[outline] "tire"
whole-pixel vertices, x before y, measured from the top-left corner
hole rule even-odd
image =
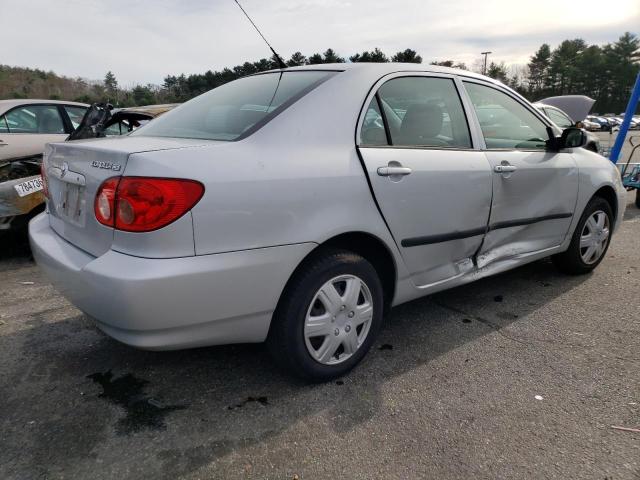
[[[327,250],[311,258],[290,281],[275,312],[267,340],[267,346],[276,363],[291,373],[303,379],[314,382],[324,382],[344,375],[360,362],[376,339],[382,323],[384,303],[382,285],[375,269],[366,259],[352,252],[343,250]],[[331,355],[333,346],[336,351]],[[370,305],[372,312],[367,310]]]
[[[640,189],[636,189],[636,195],[635,204],[637,208],[640,208]]]
[[[587,205],[573,234],[570,245],[566,251],[552,257],[552,261],[561,272],[572,275],[579,275],[588,273],[597,267],[605,256],[611,240],[611,228],[613,224],[613,214],[610,204],[604,199],[600,197],[593,197]],[[603,226],[586,223],[593,219],[603,219]],[[593,240],[589,241],[589,234]],[[605,238],[604,233],[605,229],[607,233]],[[593,246],[594,250],[589,250]],[[604,214],[605,218],[600,215]]]

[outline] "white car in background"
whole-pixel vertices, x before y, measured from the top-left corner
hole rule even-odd
[[[40,159],[47,143],[64,141],[80,123],[89,106],[81,103],[49,100],[0,100],[0,231],[24,225],[29,218],[42,209],[44,198],[42,191],[43,186],[40,177]]]
[[[78,126],[89,106],[83,103],[49,100],[15,99],[17,100],[0,100],[0,161],[30,157],[42,154],[47,143],[64,141],[71,132]]]

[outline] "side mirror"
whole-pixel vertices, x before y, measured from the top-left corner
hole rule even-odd
[[[571,127],[564,130],[560,138],[560,149],[569,148],[575,148],[584,147],[587,143],[587,137],[585,131],[579,128]]]

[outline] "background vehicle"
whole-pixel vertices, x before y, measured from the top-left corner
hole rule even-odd
[[[30,157],[42,154],[46,143],[63,141],[80,123],[89,106],[81,103],[47,100],[21,100],[0,100],[0,160],[11,160]]]
[[[639,123],[635,118],[634,116],[630,121],[629,128],[631,130],[636,130],[640,128],[640,124]],[[618,126],[622,125],[622,124],[624,120],[624,115],[620,115],[615,117]]]
[[[605,118],[597,116],[590,115],[585,118],[588,120],[599,125],[599,130],[604,131],[610,131],[612,127],[611,125]]]
[[[580,122],[583,126],[584,129],[588,131],[597,131],[601,130],[601,126],[599,123],[592,121],[588,119],[586,119],[581,122]]]
[[[378,334],[385,309],[434,292],[470,282],[550,255],[561,270],[573,274],[590,272],[601,261],[624,212],[626,194],[616,168],[608,160],[583,148],[587,141],[584,130],[570,128],[562,131],[518,94],[497,81],[469,72],[428,65],[355,63],[317,65],[265,72],[228,83],[184,104],[125,137],[52,144],[44,156],[43,170],[48,188],[48,211],[29,223],[33,256],[55,285],[109,335],[127,344],[148,349],[173,349],[228,343],[266,341],[277,362],[299,375],[317,381],[343,375],[363,358]]]
[[[80,103],[46,100],[0,100],[0,231],[25,224],[29,217],[41,210],[44,198],[41,192],[42,186],[40,179],[40,160],[46,143],[64,140],[79,123],[89,105]]]
[[[579,120],[575,122],[569,115],[559,108],[554,106],[539,102],[532,104],[555,124],[561,129],[564,129],[576,126],[582,123],[585,128],[587,126]],[[588,141],[584,147],[596,153],[600,151],[600,145],[598,137],[589,133],[587,135]],[[595,129],[595,124],[591,123],[591,128],[587,128],[587,130]],[[578,118],[580,118],[583,112],[578,112]],[[563,97],[554,97],[557,99]]]
[[[46,142],[120,135],[128,133],[174,107],[174,104],[117,109],[114,113],[104,105],[92,105],[90,109],[85,105],[72,102],[40,103],[45,101],[34,100],[29,103],[9,101],[4,101],[8,109],[0,119],[0,126],[8,125],[9,134],[4,135],[14,144],[13,154],[18,154],[18,158],[0,160],[0,230],[23,225],[35,214],[43,208],[44,197],[41,191],[43,187],[40,177],[40,160]],[[66,135],[69,127],[73,129],[70,135]],[[38,133],[28,133],[29,129],[38,131]]]
[[[85,116],[77,129],[71,134],[67,140],[73,140],[123,135],[129,133],[180,104],[173,104],[153,105],[138,107],[132,107],[115,109],[109,104],[93,104]]]

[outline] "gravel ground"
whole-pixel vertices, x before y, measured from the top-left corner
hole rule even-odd
[[[0,259],[0,353],[0,479],[68,478],[117,479],[215,479],[250,478],[261,479],[390,478],[487,479],[539,478],[640,479],[640,433],[617,430],[611,426],[640,428],[640,211],[630,204],[623,224],[615,237],[606,259],[591,276],[568,277],[558,274],[547,260],[398,307],[391,312],[379,340],[361,366],[340,381],[311,386],[298,383],[274,369],[262,345],[217,347],[177,352],[145,352],[126,347],[106,337],[54,291],[32,260],[21,235],[2,236]]]

